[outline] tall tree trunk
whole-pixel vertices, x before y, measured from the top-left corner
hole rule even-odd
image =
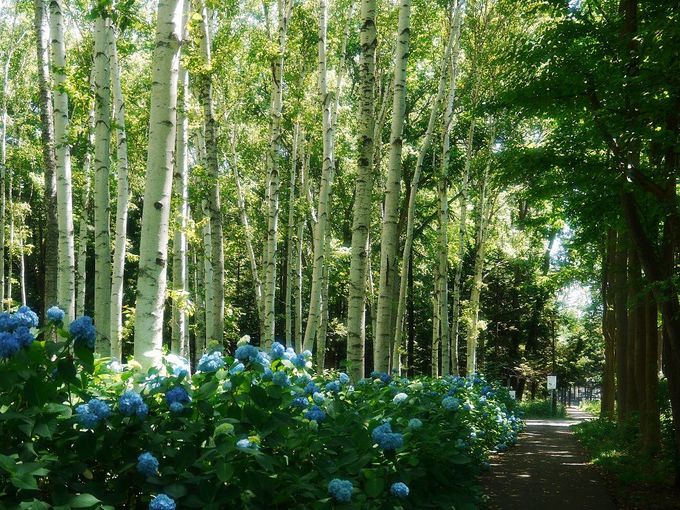
[[[201,0],[200,5],[200,13],[202,20],[200,24],[200,44],[204,68],[198,76],[200,90],[199,97],[203,112],[207,172],[210,182],[209,186],[206,212],[210,223],[210,233],[212,272],[210,284],[213,298],[211,315],[213,323],[209,329],[211,333],[207,340],[213,340],[221,345],[223,340],[224,320],[224,248],[222,222],[222,214],[220,200],[220,185],[217,149],[217,127],[215,119],[212,95],[211,38],[208,21],[208,14],[205,1]]]
[[[58,229],[56,187],[56,164],[52,94],[49,72],[49,28],[47,12],[47,6],[45,0],[34,0],[34,25],[36,40],[38,79],[40,95],[41,134],[45,184],[44,195],[46,218],[45,251],[45,283],[43,305],[45,311],[57,302],[57,284],[59,233]],[[4,298],[2,294],[4,290],[4,227],[0,231],[0,281],[0,307]],[[5,167],[3,159],[0,178],[1,184],[0,224],[4,224],[4,209],[5,205],[4,188],[4,175]],[[3,158],[5,151],[3,146]]]
[[[627,278],[628,283],[627,287],[628,297],[628,338],[626,368],[626,393],[624,397],[626,401],[626,406],[631,416],[637,414],[640,410],[639,405],[637,387],[639,379],[636,378],[637,351],[640,340],[640,334],[644,332],[645,322],[639,320],[641,284],[641,271],[640,262],[638,257],[634,250],[634,246],[631,242],[629,249],[628,277]]]
[[[604,311],[602,325],[605,347],[605,359],[602,388],[601,409],[600,416],[611,420],[614,416],[615,396],[616,391],[615,380],[615,357],[616,325],[614,309],[615,281],[614,277],[615,265],[615,257],[617,238],[616,229],[608,229],[605,253],[603,257],[603,281],[602,298]]]
[[[71,161],[69,138],[68,96],[66,90],[66,65],[63,14],[63,0],[50,0],[50,26],[52,75],[54,84],[53,103],[56,161],[57,159],[57,212],[59,232],[58,267],[58,304],[66,313],[67,321],[74,319],[75,309],[75,274],[74,231],[72,211],[72,194]]]
[[[158,9],[157,26],[153,59],[154,65],[151,83],[151,107],[147,167],[141,229],[139,274],[137,292],[134,357],[145,368],[159,364],[162,351],[163,315],[165,298],[167,270],[167,248],[169,233],[169,220],[176,126],[177,89],[180,46],[182,31],[181,23],[184,0],[160,0]]]
[[[89,214],[91,206],[91,176],[94,142],[95,115],[94,110],[94,70],[93,68],[90,77],[90,86],[91,98],[88,116],[87,144],[83,164],[84,185],[83,186],[83,207],[78,227],[78,242],[76,292],[76,316],[84,315],[85,307],[87,272],[87,250],[89,238]]]
[[[626,397],[627,391],[628,333],[627,286],[628,249],[629,245],[628,236],[623,230],[619,230],[617,242],[615,280],[615,298],[616,340],[616,370],[617,390],[616,394],[617,402],[617,420],[622,421],[628,417],[628,411]]]
[[[214,319],[215,308],[214,303],[215,299],[213,282],[214,278],[213,246],[212,239],[212,231],[207,200],[203,200],[202,205],[202,210],[203,262],[204,266],[203,273],[203,282],[204,296],[205,335],[204,342],[206,346],[217,335],[214,329],[216,322]]]
[[[305,215],[300,213],[297,225],[297,241],[296,250],[295,277],[296,281],[295,298],[295,338],[294,347],[297,352],[301,352],[304,338],[304,333],[302,323],[303,276],[302,265],[303,247],[304,243]],[[309,156],[305,154],[305,142],[303,133],[299,142],[301,149],[301,158],[302,165],[300,175],[300,198],[303,202],[308,195],[309,187],[309,180],[307,177],[307,171],[309,164]]]
[[[176,209],[176,216],[173,237],[172,288],[173,292],[172,309],[172,334],[171,351],[188,360],[190,356],[189,333],[187,312],[186,308],[189,295],[187,244],[188,216],[189,212],[188,195],[189,168],[188,163],[188,129],[189,75],[187,70],[180,62],[178,87],[177,127],[175,149],[176,153],[172,189],[172,193]],[[188,19],[189,3],[185,2],[182,21],[183,31],[183,39],[188,39]]]
[[[431,373],[432,377],[439,377],[439,361],[440,339],[440,335],[439,331],[440,325],[439,315],[441,308],[439,304],[439,293],[437,290],[435,283],[435,289],[432,300],[433,302],[433,311],[432,324],[433,326],[431,356]],[[438,269],[435,269],[435,282],[439,281],[438,280]]]
[[[297,160],[300,130],[300,126],[299,121],[295,123],[293,142],[293,149],[289,185],[288,218],[286,232],[287,237],[286,246],[286,274],[285,297],[285,321],[286,333],[285,340],[287,346],[294,347],[293,332],[293,311],[292,304],[293,298],[295,255],[294,242],[295,212]]]
[[[440,75],[437,92],[432,107],[425,135],[419,149],[415,170],[411,181],[407,214],[407,223],[405,239],[402,257],[400,284],[396,315],[395,342],[395,355],[391,365],[401,374],[402,359],[404,352],[402,342],[405,308],[407,297],[407,284],[408,278],[404,278],[411,270],[410,266],[413,238],[416,201],[424,159],[430,147],[434,130],[446,89],[446,83],[447,71],[454,47],[457,43],[460,32],[461,14],[461,9],[457,7],[450,30],[448,41],[440,63]],[[455,53],[453,65],[457,67],[457,53]]]
[[[375,52],[377,41],[377,33],[375,24],[376,10],[376,0],[361,0],[361,18],[360,41],[361,49],[359,69],[360,79],[359,148],[358,166],[353,214],[347,328],[348,332],[347,349],[348,368],[350,375],[355,381],[364,377],[365,338],[362,329],[362,321],[366,296],[367,242],[371,219],[371,199],[373,188],[373,156],[375,113]]]
[[[322,274],[321,303],[321,311],[316,335],[317,339],[317,369],[322,371],[325,367],[326,344],[329,316],[329,265],[325,262]],[[331,240],[330,236],[326,236],[325,245],[325,253],[327,258],[331,248]]]
[[[375,339],[376,346],[375,351],[374,370],[385,372],[389,370],[390,346],[394,338],[393,323],[393,301],[396,281],[394,277],[397,273],[398,263],[397,251],[399,242],[398,233],[400,193],[401,189],[403,129],[406,104],[406,79],[410,32],[410,0],[401,0],[399,10],[397,50],[394,75],[394,87],[387,184],[385,191],[384,219],[382,225],[377,329]]]
[[[644,370],[640,388],[644,393],[643,405],[641,414],[642,441],[644,450],[650,455],[659,450],[661,433],[658,400],[658,375],[659,371],[658,360],[658,340],[659,336],[658,325],[658,315],[657,306],[651,291],[647,291],[645,302],[644,355]]]
[[[448,206],[449,196],[448,169],[450,158],[450,136],[452,125],[453,111],[457,73],[457,68],[451,67],[449,71],[449,92],[443,125],[442,159],[441,157],[438,187],[440,207],[439,222],[439,243],[438,258],[440,279],[439,284],[440,327],[439,331],[441,339],[442,361],[441,376],[450,375],[451,369],[451,348],[449,322],[449,296],[448,289],[449,269],[448,265],[449,245],[448,235],[449,217]]]
[[[279,170],[280,164],[281,130],[283,94],[283,71],[286,47],[287,29],[293,3],[289,0],[277,0],[278,10],[278,55],[272,59],[272,79],[270,125],[270,145],[267,153],[268,185],[268,205],[267,236],[265,264],[264,312],[265,332],[264,345],[267,349],[274,340],[275,335],[277,252],[280,177]]]
[[[114,359],[122,360],[122,310],[124,290],[124,276],[127,234],[127,224],[129,201],[128,158],[125,122],[125,111],[121,85],[120,68],[117,51],[115,34],[112,28],[110,32],[110,50],[112,73],[112,81],[114,104],[114,120],[117,143],[116,152],[117,194],[115,236],[112,277],[110,312],[111,336],[111,354]]]
[[[111,124],[110,57],[108,51],[108,35],[110,28],[110,21],[104,12],[100,12],[95,23],[94,67],[95,71],[95,135],[94,158],[94,220],[95,276],[94,319],[97,330],[96,351],[103,356],[111,356],[111,315],[111,293],[112,289],[111,276],[110,223],[110,193],[109,189]]]

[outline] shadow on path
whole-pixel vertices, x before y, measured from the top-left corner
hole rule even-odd
[[[491,471],[481,479],[484,491],[489,496],[488,509],[495,510],[615,510],[616,506],[609,494],[604,481],[579,450],[577,441],[568,427],[589,418],[589,415],[575,408],[569,408],[569,419],[526,420],[527,428],[520,438],[517,446],[491,458]]]

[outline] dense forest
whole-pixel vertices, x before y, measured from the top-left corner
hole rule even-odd
[[[671,0],[404,0],[383,3],[376,0],[0,0],[0,223],[0,301],[3,313],[24,314],[27,306],[77,339],[91,316],[96,332],[93,360],[158,372],[171,354],[188,360],[187,372],[204,372],[209,353],[235,357],[246,341],[274,357],[279,345],[308,355],[319,373],[343,370],[354,384],[371,376],[452,378],[481,375],[512,392],[517,400],[545,397],[546,375],[557,375],[558,391],[565,395],[575,389],[601,395],[601,417],[624,423],[633,419],[644,452],[671,451],[680,485],[680,203],[676,192],[680,170],[680,4]],[[0,366],[15,354],[9,340],[0,339]]]

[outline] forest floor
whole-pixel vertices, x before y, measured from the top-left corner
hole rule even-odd
[[[491,458],[491,471],[482,478],[484,493],[488,495],[488,510],[613,510],[617,508],[607,487],[607,483],[594,466],[590,465],[569,427],[592,416],[576,408],[568,408],[568,417],[564,419],[526,419],[526,431],[520,436],[519,445]]]

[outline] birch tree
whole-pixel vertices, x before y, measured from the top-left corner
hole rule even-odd
[[[98,13],[95,23],[94,72],[95,86],[95,133],[94,156],[94,218],[95,276],[94,319],[97,330],[96,351],[103,356],[111,355],[111,282],[110,219],[110,201],[109,180],[110,168],[111,108],[109,40],[110,20],[104,11]]]
[[[205,210],[210,224],[211,280],[205,283],[211,287],[212,301],[211,324],[208,330],[211,334],[206,338],[222,344],[224,324],[224,257],[222,219],[222,213],[220,201],[219,168],[217,150],[217,127],[214,113],[212,85],[211,37],[208,21],[208,13],[205,1],[201,0],[199,4],[201,20],[199,27],[202,62],[202,68],[197,74],[197,79],[199,83],[199,99],[203,112],[206,165],[210,184],[205,205]]]
[[[377,0],[361,0],[360,58],[359,67],[359,153],[353,214],[347,323],[347,358],[349,375],[356,381],[364,377],[365,338],[363,336],[363,322],[366,294],[367,248],[367,243],[371,219],[371,198],[373,187],[373,156],[375,113],[375,53],[377,41],[377,32],[375,24]]]
[[[57,164],[57,213],[59,233],[57,303],[66,313],[67,320],[73,320],[75,313],[75,269],[74,236],[72,197],[71,160],[69,138],[68,95],[66,89],[66,63],[63,16],[63,0],[50,0],[50,28],[52,75],[54,85],[53,104],[56,160]]]
[[[57,280],[59,239],[57,213],[56,182],[56,163],[54,129],[54,119],[49,68],[49,26],[47,16],[47,5],[45,0],[34,0],[34,28],[36,40],[36,45],[38,76],[38,82],[40,93],[40,110],[42,150],[44,169],[44,180],[45,184],[44,197],[46,219],[45,252],[52,255],[45,258],[45,281],[43,305],[45,310],[57,302]],[[4,298],[4,228],[1,228],[0,237],[0,269],[0,308]],[[4,175],[5,167],[4,162],[1,166],[3,174],[0,178],[2,182],[0,212],[0,224],[4,224],[4,208],[5,204],[4,187]],[[3,147],[3,158],[5,151]]]
[[[375,335],[374,364],[375,370],[385,372],[389,370],[390,348],[393,339],[392,320],[395,283],[398,267],[397,249],[398,243],[399,203],[400,198],[402,165],[401,159],[403,142],[402,137],[406,103],[406,77],[409,47],[410,28],[410,0],[401,0],[399,9],[398,38],[394,76],[394,86],[387,183],[385,191],[384,218],[382,225],[381,248],[380,279],[377,318],[377,330]]]
[[[153,60],[149,141],[140,244],[140,257],[136,307],[134,357],[146,368],[160,364],[162,348],[162,327],[166,282],[170,203],[176,128],[176,115],[179,57],[182,27],[183,0],[159,0]]]
[[[111,297],[110,302],[111,356],[118,360],[122,360],[122,312],[124,276],[127,236],[127,225],[129,201],[128,154],[125,121],[125,110],[121,84],[121,71],[118,56],[115,32],[111,29],[109,35],[109,51],[111,64],[114,111],[113,117],[116,135],[116,157],[117,193],[116,209],[115,238],[113,258]]]
[[[294,127],[292,159],[290,175],[288,212],[286,250],[286,277],[285,300],[285,309],[286,345],[293,346],[293,311],[292,307],[293,297],[295,256],[294,241],[296,193],[297,165],[300,125],[299,120]]]

